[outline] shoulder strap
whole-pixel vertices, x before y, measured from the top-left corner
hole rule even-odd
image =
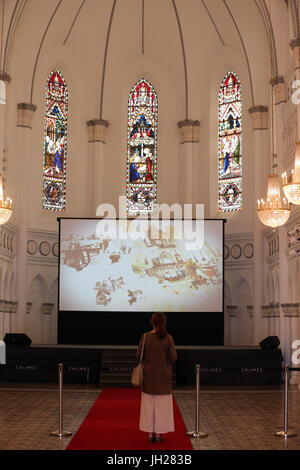
[[[140,357],[140,362],[142,362],[144,349],[145,341],[145,333],[143,336],[143,340],[142,349]]]

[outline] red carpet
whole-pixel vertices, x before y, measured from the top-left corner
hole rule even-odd
[[[164,435],[164,441],[160,443],[147,443],[147,433],[139,431],[139,419],[141,392],[135,389],[104,389],[99,396],[79,429],[68,446],[66,450],[192,450],[190,440],[186,435],[186,428],[176,402],[173,398],[174,406],[174,410],[175,432]]]

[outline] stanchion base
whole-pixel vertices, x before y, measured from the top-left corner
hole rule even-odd
[[[57,431],[53,431],[55,432],[51,432],[50,435],[51,436],[62,438],[65,437],[70,437],[72,434],[72,432],[66,431],[61,431],[63,432]]]
[[[275,433],[276,438],[277,437],[281,437],[286,439],[287,438],[292,437],[296,437],[297,435],[296,433],[291,431],[287,431],[287,433],[284,432],[286,431],[279,431]]]
[[[192,438],[204,438],[208,437],[208,434],[204,432],[199,432],[193,431],[191,432],[187,432],[187,435]]]

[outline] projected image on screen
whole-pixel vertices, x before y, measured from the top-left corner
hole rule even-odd
[[[187,229],[183,230],[182,238],[178,238],[176,223],[164,221],[164,225],[150,226],[151,221],[137,231],[135,221],[126,222],[118,220],[116,233],[99,228],[98,220],[86,219],[61,219],[60,246],[60,310],[69,311],[122,311],[153,312],[157,311],[172,312],[221,312],[223,307],[223,224],[218,221],[204,221],[203,243],[194,246],[190,243],[195,226],[191,226],[187,234]]]

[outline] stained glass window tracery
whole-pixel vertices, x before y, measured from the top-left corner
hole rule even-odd
[[[68,89],[64,79],[60,71],[55,69],[48,76],[45,92],[44,140],[43,177],[43,208],[51,210],[60,211],[64,210],[65,206],[66,166],[67,140],[68,95]]]
[[[231,212],[240,210],[242,206],[242,112],[241,87],[240,81],[238,77],[234,72],[230,71],[223,80],[219,93],[219,204],[219,212]]]
[[[158,103],[156,91],[149,81],[145,79],[140,79],[130,91],[128,102],[128,124],[127,147],[127,211],[128,215],[149,214],[154,213],[156,208],[157,190],[157,131]]]

